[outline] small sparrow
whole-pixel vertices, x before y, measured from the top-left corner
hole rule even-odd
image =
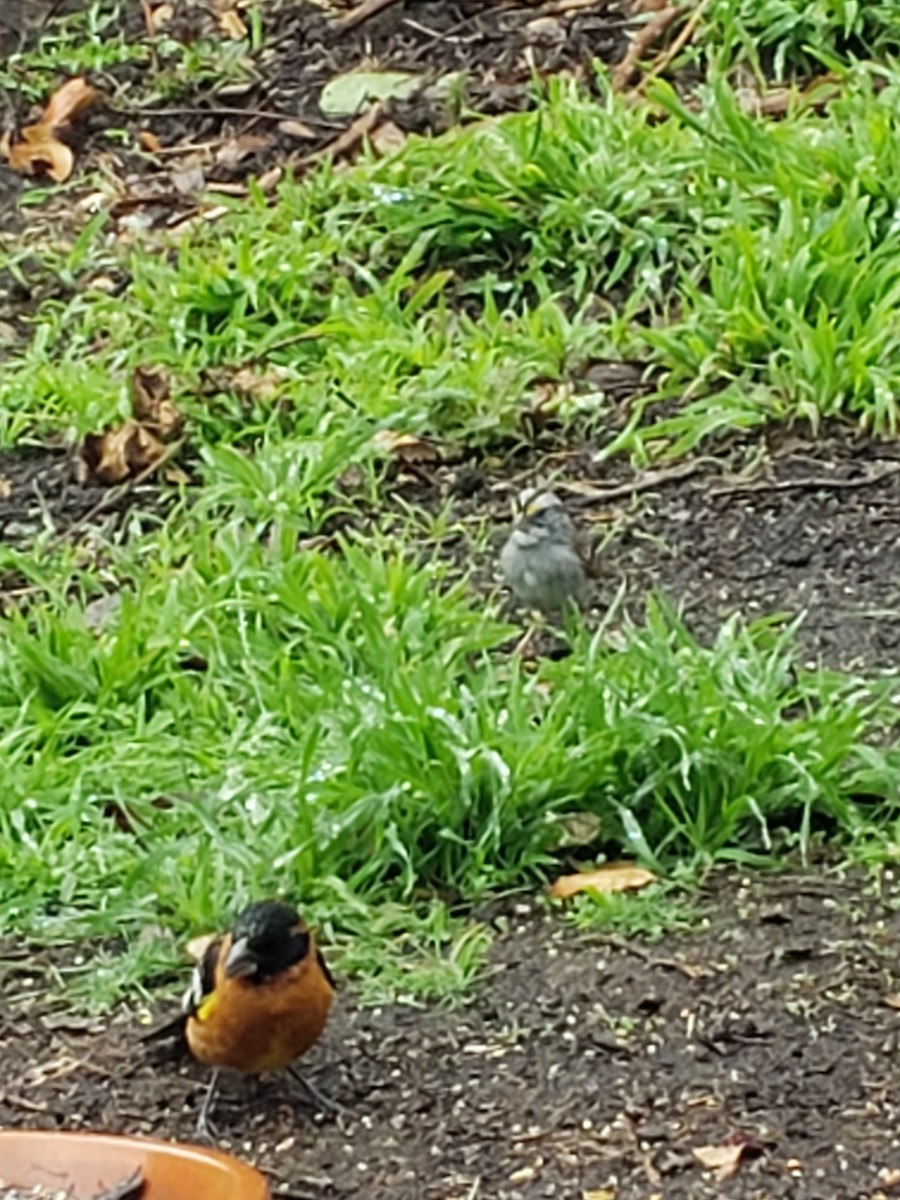
[[[576,542],[576,530],[559,497],[553,492],[527,488],[517,497],[516,508],[519,517],[501,552],[500,561],[502,572],[512,591],[522,603],[547,615],[563,612],[570,603],[577,602],[585,582],[585,570]]]

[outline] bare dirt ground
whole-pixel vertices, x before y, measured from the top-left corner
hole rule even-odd
[[[325,1039],[305,1061],[311,1079],[346,1109],[336,1120],[308,1114],[285,1078],[225,1082],[216,1115],[226,1144],[269,1172],[275,1190],[303,1199],[367,1196],[368,1200],[543,1200],[554,1197],[636,1200],[726,1197],[744,1200],[895,1196],[900,1182],[900,1084],[896,1069],[900,1001],[895,949],[899,923],[891,878],[867,882],[818,874],[747,880],[721,874],[702,895],[703,927],[652,944],[606,936],[579,936],[535,902],[512,903],[493,916],[500,930],[483,980],[463,1008],[358,1007],[347,984]],[[91,1021],[48,1006],[44,989],[73,954],[7,946],[0,956],[4,1010],[0,1030],[0,1124],[101,1129],[190,1139],[208,1075],[199,1065],[157,1061],[137,1039],[144,1030],[128,1012]]]
[[[707,925],[653,944],[577,935],[537,904],[523,901],[495,914],[499,932],[485,977],[464,1007],[358,1007],[348,982],[324,1043],[308,1059],[311,1077],[346,1109],[336,1121],[309,1115],[282,1078],[224,1085],[217,1118],[231,1148],[267,1170],[277,1191],[303,1200],[363,1196],[370,1200],[636,1200],[732,1197],[738,1200],[881,1198],[900,1192],[897,918],[888,877],[881,892],[866,880],[817,875],[747,881],[719,876],[701,899]],[[471,458],[394,477],[386,495],[436,509],[449,500],[460,522],[480,512],[494,516],[500,540],[513,490],[550,475],[583,526],[606,544],[589,608],[595,621],[624,581],[626,606],[637,616],[648,588],[659,587],[684,606],[689,625],[704,638],[731,612],[808,614],[800,638],[809,658],[851,668],[896,667],[900,651],[900,586],[894,565],[900,540],[900,451],[835,427],[809,438],[802,431],[728,442],[674,470],[636,474],[623,462],[597,464],[594,445],[541,435],[498,468]],[[533,73],[586,72],[589,59],[620,60],[627,40],[621,5],[526,7],[410,0],[340,32],[311,4],[276,4],[250,86],[223,96],[212,86],[150,112],[130,106],[131,66],[109,73],[110,107],[90,117],[79,152],[90,167],[102,128],[151,129],[166,147],[227,144],[252,133],[266,138],[246,157],[203,160],[204,184],[234,185],[291,157],[333,151],[352,124],[325,121],[316,101],[328,77],[358,65],[469,71],[467,102],[487,113],[526,106]],[[73,954],[0,943],[0,1125],[112,1129],[190,1139],[207,1076],[202,1066],[154,1061],[137,1039],[144,1030],[128,1011],[87,1020],[53,1001]],[[166,498],[151,481],[119,493],[77,484],[70,455],[56,446],[0,453],[0,540],[22,546],[43,532],[78,539],[94,527],[124,537],[124,514],[154,511]],[[181,221],[194,202],[174,161],[119,148],[120,216],[141,210],[153,228]],[[0,289],[0,320],[7,345],[28,337],[27,316],[60,286],[26,265],[15,284]],[[19,0],[0,13],[3,50],[39,37],[40,0]],[[388,110],[399,129],[441,129],[453,118],[440,98],[424,96]],[[0,169],[0,226],[18,236],[41,215],[15,212],[24,184]],[[19,603],[28,587],[12,575],[0,581],[0,603]],[[187,36],[206,10],[176,5]],[[472,587],[493,587],[494,562],[482,561]],[[301,143],[281,126],[287,116],[314,131]],[[623,411],[641,388],[624,367]],[[438,552],[461,559],[465,545],[448,542]]]

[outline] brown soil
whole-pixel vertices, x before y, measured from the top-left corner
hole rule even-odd
[[[494,919],[501,928],[487,974],[461,1009],[396,1005],[361,1010],[347,984],[325,1039],[304,1061],[311,1079],[347,1110],[335,1120],[309,1115],[285,1078],[224,1082],[216,1116],[227,1145],[268,1171],[277,1190],[302,1198],[366,1196],[367,1200],[538,1200],[589,1195],[635,1200],[717,1197],[827,1200],[894,1195],[900,1175],[900,1083],[895,1067],[900,1021],[895,947],[900,917],[873,882],[820,875],[748,880],[721,876],[701,898],[706,918],[696,933],[670,934],[655,944],[609,936],[579,936],[533,902],[512,904]],[[94,1021],[47,1010],[40,1000],[42,983],[62,962],[43,952],[36,958],[10,958],[2,962],[5,1015],[0,1030],[0,1124],[65,1128],[93,1127],[190,1140],[208,1074],[199,1064],[156,1063],[138,1040],[141,1029],[129,1013]],[[694,1151],[742,1146],[733,1173],[706,1170]]]

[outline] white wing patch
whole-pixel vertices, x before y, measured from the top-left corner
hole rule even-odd
[[[202,965],[198,964],[194,969],[190,983],[182,998],[182,1011],[188,1014],[193,1013],[200,1005],[204,999]]]

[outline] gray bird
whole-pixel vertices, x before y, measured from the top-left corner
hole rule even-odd
[[[585,573],[576,542],[576,530],[560,499],[554,492],[537,489],[527,489],[519,495],[516,505],[519,518],[502,549],[500,557],[501,570],[510,588],[522,603],[547,615],[562,612],[571,601],[577,601],[584,585]]]

